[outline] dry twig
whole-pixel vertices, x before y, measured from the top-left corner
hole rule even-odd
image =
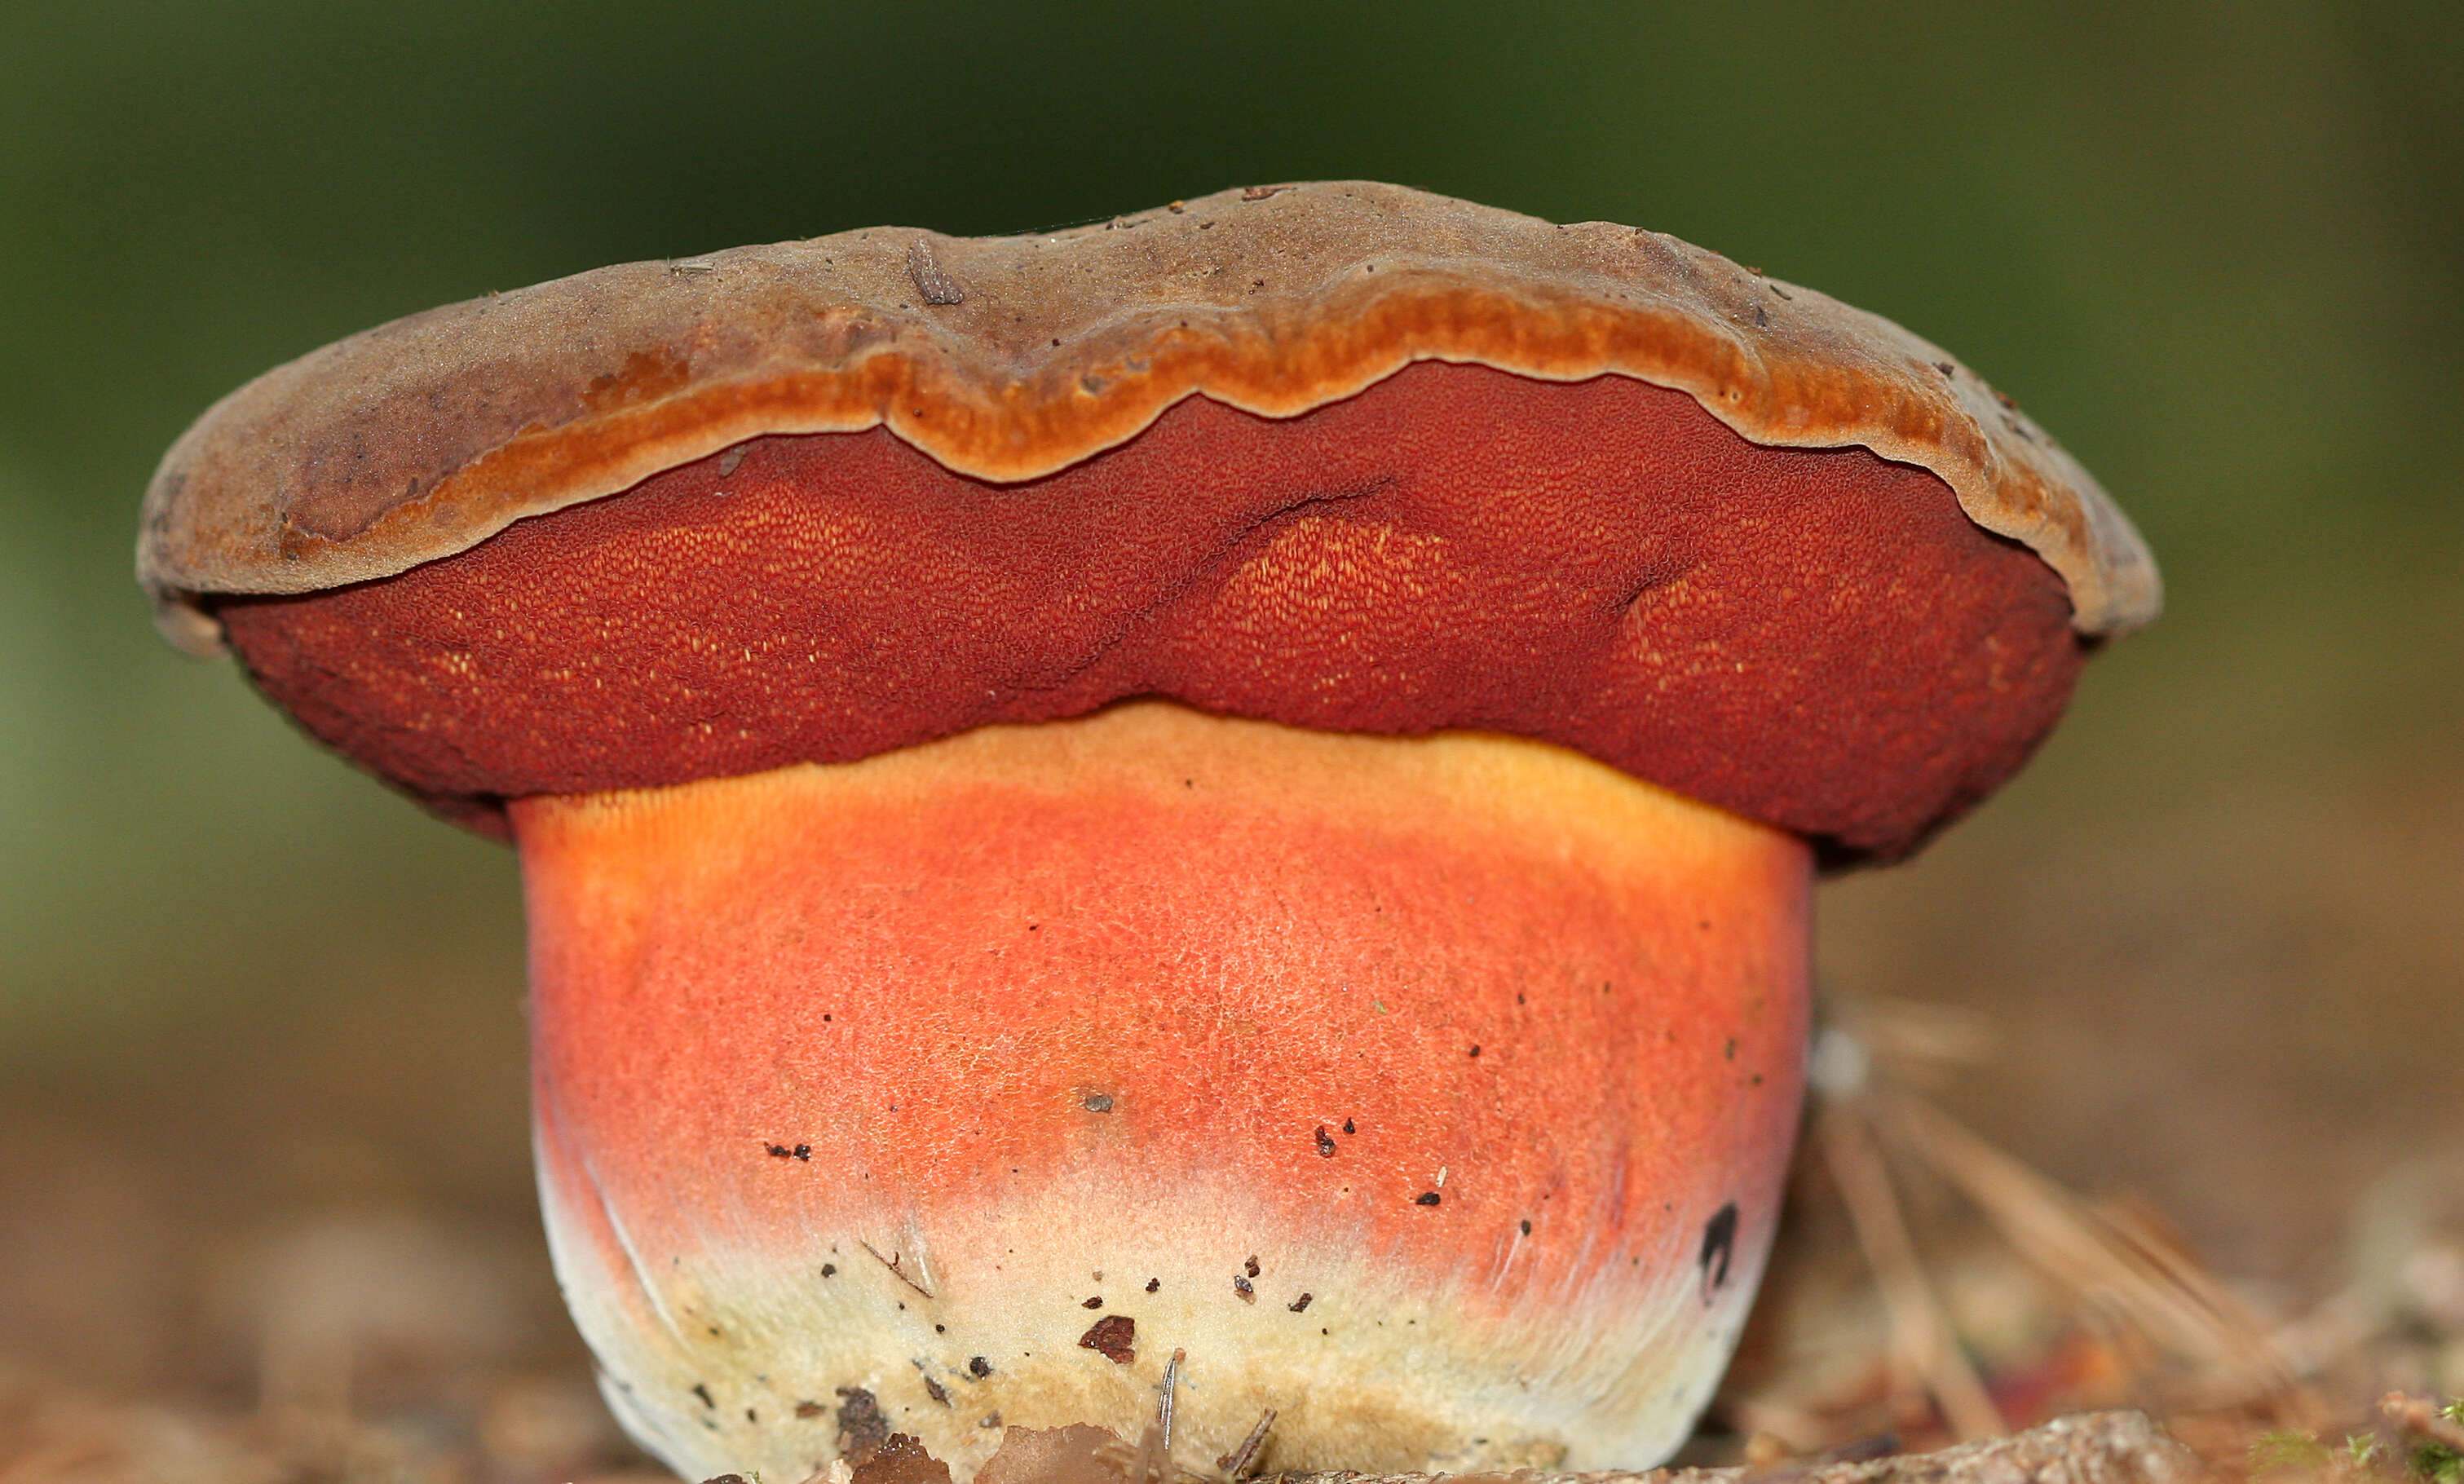
[[[1828,1101],[1817,1118],[1816,1138],[1828,1168],[1842,1196],[1886,1307],[1894,1345],[1907,1369],[1930,1396],[1962,1440],[1999,1435],[2008,1429],[1968,1359],[1927,1279],[1881,1157],[1857,1099],[1841,1098]]]
[[[1235,1479],[1243,1478],[1255,1463],[1277,1414],[1274,1408],[1265,1408],[1260,1419],[1239,1447],[1217,1460],[1219,1467]]]
[[[2141,1223],[2090,1204],[1995,1148],[1923,1100],[1903,1094],[1877,1092],[1870,1099],[1878,1125],[1971,1201],[2020,1255],[2091,1304],[2199,1368],[2211,1406],[2266,1401],[2306,1415],[2308,1408],[2289,1369],[2257,1319],[2222,1285]]]

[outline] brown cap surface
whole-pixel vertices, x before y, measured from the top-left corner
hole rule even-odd
[[[1598,222],[1566,227],[1386,185],[1333,183],[1234,191],[1063,233],[969,240],[895,228],[598,271],[398,321],[283,365],[224,400],[169,452],[148,494],[138,565],[176,641],[209,649],[227,632],[260,683],[316,732],[441,808],[484,824],[502,796],[652,784],[878,751],[987,721],[1069,715],[1139,693],[1304,724],[1395,732],[1463,726],[1526,732],[1860,854],[1896,854],[2012,771],[2058,713],[2086,639],[2147,622],[2159,602],[2154,566],[2126,521],[2076,463],[1952,358],[1887,322],[1661,235]]]

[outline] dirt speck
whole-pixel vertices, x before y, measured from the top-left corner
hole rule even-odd
[[[1705,1301],[1724,1285],[1727,1277],[1738,1227],[1739,1213],[1736,1204],[1732,1201],[1725,1205],[1706,1224],[1698,1261],[1703,1276],[1703,1294]]]
[[[1247,1277],[1236,1274],[1232,1281],[1234,1293],[1244,1302],[1254,1303],[1255,1299],[1254,1286]]]
[[[1082,1307],[1089,1310],[1102,1309],[1104,1302],[1101,1296],[1088,1297],[1083,1303]]]
[[[861,1468],[880,1451],[891,1436],[887,1423],[872,1393],[863,1387],[838,1387],[834,1392],[840,1399],[837,1439],[839,1451],[852,1468]]]
[[[1313,1295],[1305,1291],[1297,1299],[1287,1306],[1289,1312],[1297,1314],[1305,1312],[1312,1301]]]
[[[939,265],[929,239],[918,237],[911,242],[907,256],[909,274],[918,292],[928,304],[939,306],[956,304],[964,301],[965,292]]]
[[[1440,1205],[1441,1201],[1441,1194],[1433,1189],[1422,1193],[1415,1198],[1415,1204],[1424,1207],[1434,1207]]]
[[[1115,1315],[1101,1318],[1084,1334],[1078,1342],[1080,1347],[1093,1350],[1116,1363],[1127,1365],[1134,1361],[1135,1320],[1130,1317]]]
[[[864,1464],[854,1466],[853,1484],[950,1484],[948,1466],[933,1458],[916,1438],[901,1433],[889,1435]]]

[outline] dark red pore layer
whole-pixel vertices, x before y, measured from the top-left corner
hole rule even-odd
[[[385,580],[299,597],[227,599],[218,612],[255,681],[316,735],[448,814],[500,831],[502,798],[649,786],[867,756],[991,722],[1064,719],[1133,695],[1320,729],[1402,734],[1467,727],[1560,742],[1661,786],[1812,837],[1835,859],[1899,855],[2013,772],[2058,717],[2082,660],[2062,582],[2031,553],[1976,528],[1938,477],[1859,450],[1770,450],[1731,432],[1684,394],[1618,377],[1552,385],[1479,367],[1424,363],[1346,401],[1283,421],[1191,398],[1132,442],[1046,478],[1006,487],[957,476],[885,432],[769,437],[652,477],[623,494],[519,522],[471,550]]]

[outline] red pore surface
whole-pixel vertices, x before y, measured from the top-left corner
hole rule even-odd
[[[848,761],[995,721],[1050,720],[1140,694],[1318,729],[1393,733],[1481,728],[1546,740],[1857,857],[1899,855],[2013,773],[2059,715],[2082,659],[2062,581],[2032,553],[1978,529],[1936,476],[1861,451],[1762,448],[1716,422],[1686,394],[1618,377],[1553,385],[1477,366],[1426,363],[1306,415],[1276,421],[1189,399],[1131,442],[1045,478],[1006,486],[957,476],[885,432],[767,437],[646,480],[626,493],[519,522],[471,550],[383,581],[297,597],[227,599],[217,611],[257,683],[317,735],[445,811],[500,830],[503,798],[666,785],[810,761]]]

